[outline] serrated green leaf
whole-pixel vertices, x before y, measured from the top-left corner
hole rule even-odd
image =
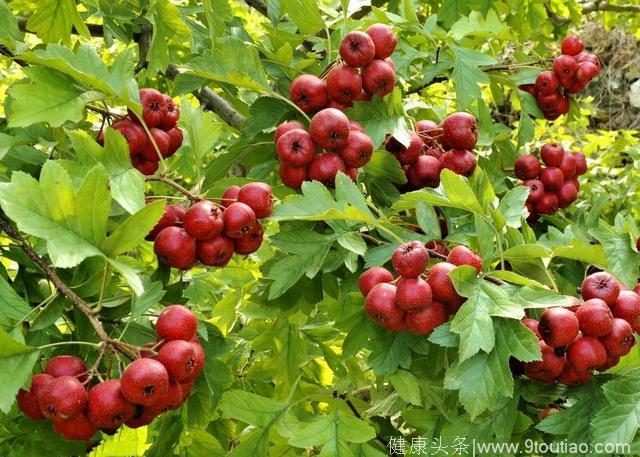
[[[632,240],[628,233],[616,233],[615,229],[601,221],[599,227],[591,230],[591,232],[601,244],[606,256],[608,271],[613,274],[616,278],[627,286],[631,288],[635,286],[637,282],[637,272],[640,267],[640,256],[632,247]]]
[[[135,214],[129,217],[114,231],[109,236],[104,242],[102,246],[104,251],[108,256],[115,257],[133,249],[143,241],[146,236],[160,219],[164,213],[165,204],[163,200],[156,200],[143,208]]]
[[[15,397],[18,391],[27,381],[31,374],[33,367],[40,356],[40,352],[38,348],[33,347],[22,344],[14,340],[0,327],[0,382],[3,387],[0,390],[0,410],[7,414],[15,400]]]
[[[285,412],[289,404],[276,401],[253,393],[239,390],[228,390],[222,396],[219,405],[224,417],[236,419],[248,424],[258,427],[268,427],[274,424],[278,417]]]
[[[187,40],[190,36],[190,30],[183,21],[177,6],[168,0],[153,0],[151,4],[149,20],[153,26],[153,32],[148,54],[149,66],[149,71],[154,73],[159,72],[164,72],[169,64],[169,58],[168,41],[179,39]]]
[[[0,326],[6,328],[13,325],[16,322],[24,318],[31,313],[32,309],[28,304],[11,286],[4,277],[0,276]]]
[[[364,421],[356,417],[350,413],[346,413],[341,410],[336,408],[332,413],[321,417],[305,427],[289,439],[289,444],[296,447],[305,448],[320,444],[327,446],[334,451],[338,449],[340,442],[351,443],[363,443],[375,438],[375,432],[373,428]],[[325,455],[342,455],[335,453],[327,453],[325,450]]]
[[[401,93],[397,87],[391,94],[383,98],[377,97],[367,102],[356,102],[353,108],[346,111],[350,119],[356,120],[362,125],[366,132],[371,138],[376,149],[382,144],[387,134],[392,134],[397,140],[403,144],[408,144],[410,140],[408,133],[408,126],[406,122]]]
[[[445,194],[450,202],[451,206],[466,210],[474,213],[483,214],[484,212],[480,202],[463,176],[457,174],[447,169],[441,170],[441,183],[444,190]]]
[[[415,375],[408,371],[403,370],[399,370],[389,376],[389,380],[402,399],[414,405],[418,406],[423,405],[420,396],[420,388],[418,380]]]
[[[280,0],[280,5],[284,13],[288,15],[298,27],[298,28],[303,35],[312,35],[319,31],[324,29],[325,23],[321,15],[317,3],[311,0]]]
[[[79,15],[75,0],[42,0],[38,2],[38,6],[30,17],[27,24],[28,29],[35,32],[44,42],[52,42],[63,41],[67,44],[71,45],[71,37],[72,27],[75,27],[78,32],[86,38],[90,38],[90,34],[83,20]]]
[[[525,186],[517,186],[510,190],[501,200],[497,209],[503,217],[507,226],[515,228],[519,228],[523,218],[526,218],[528,214],[525,206],[525,202],[528,196],[528,188]]]

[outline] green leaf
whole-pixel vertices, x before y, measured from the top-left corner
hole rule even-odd
[[[425,234],[433,239],[438,240],[442,239],[440,223],[438,216],[433,207],[424,202],[421,201],[416,204],[416,217],[418,224]]]
[[[495,63],[494,59],[483,53],[466,48],[454,47],[453,49],[456,57],[452,74],[453,83],[455,87],[458,109],[465,109],[470,106],[473,101],[481,98],[481,93],[479,84],[485,83],[489,83],[489,76],[479,68],[478,65],[491,65]]]
[[[12,99],[10,115],[8,119],[10,127],[14,128],[27,126],[41,122],[46,122],[53,127],[58,127],[69,121],[79,123],[84,117],[85,105],[89,102],[101,99],[104,94],[93,91],[86,91],[82,88],[75,86],[70,78],[58,72],[44,68],[33,67],[24,69],[30,81],[14,85],[8,92]]]
[[[142,316],[147,311],[158,304],[165,294],[162,283],[158,281],[151,282],[146,276],[143,283],[144,292],[141,296],[134,295],[132,298],[131,313],[134,318]]]
[[[607,262],[602,245],[595,245],[578,239],[574,239],[564,245],[553,249],[553,257],[560,257],[567,258],[601,266],[606,268]]]
[[[26,301],[21,296],[17,294],[13,287],[7,282],[4,277],[0,276],[0,326],[6,328],[13,325],[16,322],[24,318],[33,310]]]
[[[222,396],[219,406],[223,413],[223,417],[236,419],[242,422],[258,427],[268,427],[273,425],[280,415],[282,415],[290,406],[286,403],[277,402],[271,399],[249,392],[238,390],[227,390]]]
[[[389,332],[377,327],[377,334],[371,341],[369,346],[371,353],[368,360],[372,368],[376,374],[389,374],[393,373],[400,367],[408,369],[411,361],[411,352],[407,342],[409,335],[405,333],[395,333]]]
[[[280,5],[284,13],[288,15],[298,27],[299,31],[304,35],[312,35],[319,31],[324,29],[325,23],[320,13],[318,3],[312,0],[280,0]]]
[[[601,244],[606,255],[608,271],[628,287],[633,288],[637,282],[637,272],[640,267],[640,256],[632,247],[632,240],[628,233],[618,233],[611,227],[601,221],[599,227],[590,231]]]
[[[525,206],[525,202],[528,196],[528,188],[525,186],[517,186],[510,190],[501,200],[498,207],[498,212],[503,216],[507,226],[515,228],[519,228],[521,224],[522,218],[526,218],[528,214]]]
[[[460,336],[460,360],[464,361],[481,350],[488,353],[495,347],[495,336],[492,316],[497,316],[518,319],[524,317],[524,309],[506,292],[501,287],[477,277],[476,272],[472,267],[464,266],[457,268],[449,274],[459,294],[468,298],[451,321],[451,330]]]
[[[219,441],[212,435],[204,431],[198,430],[192,430],[188,432],[191,439],[191,443],[187,448],[187,455],[190,457],[223,457],[226,455],[225,451]]]
[[[149,65],[149,71],[153,73],[165,71],[169,63],[169,48],[167,42],[171,40],[181,39],[186,40],[190,37],[190,30],[183,21],[178,9],[173,3],[168,0],[153,0],[151,4],[149,20],[153,26],[153,32],[148,54]]]
[[[452,206],[475,213],[482,214],[484,213],[483,208],[468,183],[464,177],[455,173],[445,168],[441,173],[441,181],[445,194],[448,198]]]
[[[20,32],[17,20],[11,11],[5,0],[0,0],[0,39],[13,39],[18,40],[20,37]]]
[[[389,379],[394,388],[402,399],[416,406],[421,406],[422,402],[420,396],[420,388],[418,380],[411,372],[403,370],[399,370],[390,375]]]
[[[332,413],[321,417],[297,432],[294,436],[289,439],[289,444],[296,447],[305,448],[322,444],[324,447],[320,455],[327,456],[339,456],[344,454],[340,451],[345,443],[363,443],[375,438],[375,430],[363,420],[356,417],[351,413],[344,412],[340,409],[335,408]]]
[[[93,452],[91,452],[90,457],[108,457],[123,456],[140,457],[144,455],[147,444],[148,428],[144,427],[133,429],[126,427],[121,427],[117,433],[111,436],[106,436],[99,446],[95,448]]]
[[[405,117],[401,92],[397,87],[391,94],[383,98],[379,97],[374,97],[371,101],[365,102],[356,102],[353,108],[346,111],[350,119],[356,120],[362,125],[366,132],[371,138],[376,148],[382,144],[387,134],[392,134],[399,141],[404,144],[409,142],[408,127]]]
[[[142,209],[145,205],[144,191],[145,181],[143,175],[132,167],[130,156],[126,140],[123,136],[112,129],[107,129],[105,137],[105,148],[100,147],[95,140],[83,131],[77,130],[68,133],[70,140],[81,162],[91,166],[99,163],[104,166],[109,176],[109,184],[113,197],[130,215]]]
[[[0,328],[0,383],[3,387],[0,390],[0,410],[7,414],[15,400],[15,397],[18,391],[27,381],[31,375],[31,372],[40,355],[39,349],[34,347],[24,345],[12,339],[5,331]]]
[[[398,184],[402,184],[406,183],[406,178],[398,160],[386,151],[378,150],[373,153],[370,161],[363,168],[366,174],[374,178],[381,178]]]
[[[504,251],[503,255],[505,259],[520,259],[518,260],[526,259],[549,258],[552,254],[550,250],[543,246],[538,244],[520,244],[512,247]]]
[[[631,375],[619,380],[611,381],[603,385],[602,389],[609,405],[600,410],[591,424],[595,442],[606,443],[632,443],[640,426],[640,380],[635,372],[635,376]]]
[[[28,30],[33,31],[45,42],[53,42],[62,41],[69,45],[71,44],[71,37],[72,27],[75,27],[78,32],[86,38],[90,38],[90,34],[83,20],[79,14],[74,0],[42,0],[37,3],[37,7],[29,19],[27,25]]]
[[[65,268],[76,266],[85,258],[104,255],[94,243],[103,241],[98,234],[90,232],[92,226],[100,225],[105,228],[108,212],[104,213],[102,204],[95,207],[74,191],[71,179],[62,166],[54,161],[47,161],[42,169],[39,182],[24,172],[17,172],[12,175],[11,183],[0,184],[0,202],[7,215],[16,222],[20,231],[45,239],[49,254],[55,266]],[[92,170],[85,180],[87,190],[90,186],[97,195],[108,196],[106,185],[102,188],[95,187],[99,180],[97,176],[105,172],[99,166]],[[94,179],[93,184],[89,183],[89,179]]]
[[[134,249],[143,241],[145,237],[160,219],[164,213],[165,204],[163,200],[158,200],[147,205],[135,214],[128,218],[113,232],[109,236],[104,242],[102,246],[105,253],[109,256],[114,258],[124,253]]]
[[[447,371],[444,384],[445,389],[459,390],[459,400],[473,419],[483,412],[495,408],[498,399],[504,396],[511,397],[513,393],[513,377],[509,365],[509,360],[512,356],[523,361],[532,361],[541,358],[536,336],[517,320],[500,318],[495,320],[495,347],[489,354],[480,352],[465,360],[461,359]]]
[[[208,153],[212,151],[220,135],[222,126],[213,113],[192,106],[187,99],[183,99],[180,109],[180,124],[183,128],[185,136],[182,147],[186,149],[180,153],[193,154],[198,162]]]

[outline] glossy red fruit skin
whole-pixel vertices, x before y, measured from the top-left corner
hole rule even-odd
[[[542,170],[538,158],[532,155],[529,154],[518,157],[516,160],[514,166],[514,172],[516,177],[524,181],[537,178]]]
[[[565,96],[561,96],[556,106],[556,113],[560,115],[564,115],[568,113],[570,109],[570,103],[569,98]]]
[[[196,242],[183,228],[171,226],[164,229],[158,233],[154,242],[154,251],[160,260],[171,267],[187,270],[191,268],[196,262]]]
[[[205,363],[205,359],[206,355],[204,349],[199,342],[195,342],[191,341],[189,343],[194,351],[195,355],[194,363],[193,368],[190,375],[186,378],[179,382],[187,382],[194,381],[198,376],[204,367]]]
[[[559,202],[557,196],[553,193],[549,192],[545,192],[542,197],[535,205],[535,209],[537,213],[541,214],[550,215],[555,213],[558,209]]]
[[[561,52],[566,55],[575,56],[581,53],[584,49],[584,45],[581,39],[577,35],[571,34],[564,38],[561,44]]]
[[[620,293],[620,285],[614,277],[608,273],[604,272],[597,272],[586,277],[583,282],[581,288],[581,292],[583,299],[588,300],[592,298],[599,298],[605,301],[610,306],[614,305]]]
[[[354,31],[346,34],[342,40],[339,50],[340,57],[349,65],[353,67],[364,67],[374,59],[376,50],[372,38],[367,34],[362,32]]]
[[[405,317],[405,321],[408,331],[422,335],[430,334],[434,329],[443,324],[447,321],[447,313],[443,304],[435,301],[428,306],[415,312],[407,313]]]
[[[578,334],[579,328],[579,323],[578,319],[574,313],[565,308],[558,307],[546,308],[540,318],[538,328],[540,334],[547,345],[553,348],[557,348],[567,346],[573,342]]]
[[[183,140],[183,133],[181,129],[177,127],[175,127],[167,131],[167,134],[169,138],[169,148],[167,153],[164,157],[166,158],[171,156],[179,149],[182,144]]]
[[[404,244],[395,249],[392,255],[391,262],[397,274],[405,278],[417,278],[423,273],[429,261],[429,256],[426,247],[419,241],[414,241]]]
[[[76,377],[81,383],[87,380],[87,376],[86,376],[88,369],[84,361],[77,357],[68,355],[60,355],[62,356],[57,356],[50,359],[45,366],[44,373],[54,377],[55,378],[63,376],[69,376]]]
[[[417,176],[424,185],[435,188],[440,184],[440,162],[437,158],[430,156],[424,155],[419,157],[413,167]]]
[[[47,383],[42,389],[37,398],[42,414],[47,418],[54,422],[61,422],[72,419],[76,416],[82,413],[87,403],[87,393],[82,383],[74,377],[68,376],[61,376]]]
[[[49,383],[55,379],[54,377],[47,374],[41,373],[33,376],[31,380],[30,390],[20,389],[16,397],[19,409],[26,415],[33,420],[42,420],[46,417],[43,415],[38,402],[38,397],[43,390]]]
[[[350,123],[350,131],[356,131],[364,133],[366,133],[365,130],[362,125],[358,122],[353,120],[350,120],[349,125]]]
[[[278,141],[276,145],[276,150],[278,159],[292,166],[299,167],[305,167],[314,159],[316,147],[309,133],[301,129],[293,129],[283,134]]]
[[[416,163],[422,152],[424,145],[423,141],[416,132],[410,132],[410,142],[408,147],[405,147],[392,136],[388,138],[385,145],[386,149],[390,151],[402,165],[404,165]]]
[[[163,309],[156,322],[156,332],[159,339],[167,341],[178,340],[189,340],[195,337],[197,332],[198,322],[197,317],[187,308],[181,305],[172,305]]]
[[[544,163],[549,167],[559,167],[562,163],[565,154],[564,150],[560,144],[556,143],[548,143],[543,145],[540,152],[541,157]]]
[[[160,124],[157,126],[167,132],[175,127],[180,116],[180,110],[179,106],[175,104],[171,96],[165,94],[163,97],[165,101],[167,108],[167,112]]]
[[[201,263],[208,266],[222,267],[228,264],[234,252],[234,241],[221,233],[220,235],[212,239],[197,242],[196,253],[197,251],[197,256]]]
[[[529,188],[529,194],[527,198],[527,202],[532,203],[537,203],[543,197],[545,188],[543,183],[537,179],[532,179],[524,181],[523,185]]]
[[[297,77],[293,80],[290,87],[289,96],[290,100],[307,113],[318,111],[326,107],[329,103],[329,97],[325,83],[319,78],[312,75],[306,74]]]
[[[320,147],[329,149],[338,148],[344,146],[347,142],[349,134],[349,120],[345,114],[334,108],[326,108],[314,115],[311,120],[310,125],[310,132],[313,142]]]
[[[255,228],[257,224],[257,221],[255,213],[251,207],[241,202],[234,202],[226,208],[223,213],[224,227],[224,234],[228,237],[234,239],[249,235]]]
[[[384,59],[392,55],[397,45],[397,38],[390,27],[384,24],[377,23],[370,26],[365,32],[372,38],[375,48],[375,59]]]
[[[448,275],[456,266],[448,262],[441,262],[431,267],[427,281],[431,288],[434,301],[447,302],[453,301],[459,298],[451,280]]]
[[[130,119],[127,118],[114,122],[111,127],[121,133],[127,141],[130,153],[133,154],[138,154],[143,151],[147,143],[147,136],[143,127],[138,123]]]
[[[281,162],[279,166],[279,175],[284,185],[290,188],[295,189],[300,189],[304,181],[308,179],[308,173],[307,168],[301,168],[293,167],[285,162]]]
[[[546,191],[555,191],[561,188],[564,183],[564,177],[562,172],[559,168],[555,167],[550,167],[542,170],[540,174],[540,180],[543,184]]]
[[[567,360],[576,371],[581,372],[594,370],[606,363],[607,357],[607,351],[601,342],[594,337],[584,336],[579,338],[569,345],[566,355]]]
[[[575,387],[586,383],[590,381],[592,377],[591,371],[577,371],[569,364],[568,363],[558,379],[559,382],[569,387]]]
[[[399,308],[406,312],[410,313],[419,311],[431,305],[432,303],[432,294],[431,289],[427,282],[420,278],[401,278],[396,285],[396,303]]]
[[[572,154],[564,154],[561,162],[558,168],[562,171],[564,179],[567,180],[574,178],[576,176],[577,162],[576,157]]]
[[[144,159],[141,155],[136,155],[132,157],[132,165],[139,171],[143,174],[147,176],[152,175],[157,171],[159,166],[158,161],[151,161]]]
[[[333,187],[335,182],[335,177],[339,171],[344,172],[346,171],[346,166],[343,160],[338,154],[330,152],[326,152],[316,156],[309,167],[308,172],[309,179],[318,181],[329,187]]]
[[[375,59],[362,70],[361,76],[364,90],[370,94],[382,97],[392,92],[395,86],[396,80],[396,74],[393,67],[383,60]]]
[[[583,303],[576,312],[580,325],[580,329],[583,335],[595,337],[605,336],[611,332],[612,328],[613,315],[608,305],[603,301],[599,299],[590,299]]]
[[[348,137],[347,144],[337,151],[347,167],[356,168],[362,167],[368,163],[372,157],[374,146],[370,137],[365,133],[359,131],[351,130]]]
[[[578,64],[576,75],[576,80],[583,84],[587,83],[596,76],[598,75],[599,71],[598,66],[591,62],[586,61]]]
[[[640,316],[640,295],[633,291],[625,290],[620,291],[616,302],[610,307],[614,317],[624,319],[633,327],[639,324]]]
[[[566,365],[566,360],[564,356],[557,355],[552,347],[548,346],[543,340],[538,342],[542,357],[539,361],[526,362],[524,365],[524,374],[531,379],[546,383],[550,383],[556,380],[560,376]]]
[[[143,119],[147,126],[150,128],[156,127],[160,125],[166,116],[167,112],[167,107],[164,95],[155,89],[151,88],[144,88],[139,91],[140,100],[143,108]],[[137,117],[134,113],[130,112],[132,119],[137,119]]]
[[[576,175],[582,175],[586,173],[588,168],[584,154],[580,152],[574,152],[572,155],[575,157],[576,161]]]
[[[140,152],[141,157],[149,161],[159,161],[158,151],[162,157],[168,157],[171,141],[171,140],[168,134],[164,131],[158,128],[151,128],[150,131],[151,135],[141,153]],[[158,150],[154,147],[153,141],[155,141]],[[151,138],[153,138],[152,142]]]
[[[220,201],[221,205],[226,208],[232,203],[236,202],[237,200],[240,189],[240,186],[234,185],[228,187],[222,195]]]
[[[176,205],[166,205],[164,209],[163,215],[153,228],[145,238],[146,240],[151,241],[155,240],[158,233],[165,228],[170,226],[177,225],[181,223],[183,219],[185,214],[185,210],[182,206]]]
[[[597,368],[598,371],[602,372],[606,371],[615,366],[619,363],[620,357],[616,356],[608,355],[607,358],[606,362],[604,364]]]
[[[563,184],[561,188],[557,190],[558,204],[559,208],[566,208],[577,199],[578,191],[575,185],[572,181],[568,181]]]
[[[347,105],[352,104],[355,99],[360,95],[363,89],[362,79],[357,69],[347,65],[340,65],[332,68],[328,73],[326,83],[328,92],[331,99],[339,103]]]
[[[243,185],[238,195],[238,201],[246,204],[252,208],[257,218],[260,219],[270,216],[273,209],[273,196],[271,186],[265,183],[257,182],[253,182]]]
[[[298,129],[305,130],[305,126],[301,123],[297,121],[287,121],[289,122],[284,122],[279,125],[276,129],[274,133],[274,137],[273,138],[274,144],[277,144],[278,140],[286,133],[291,130]]]
[[[538,327],[538,320],[531,318],[526,317],[521,320],[521,321],[524,326],[525,326],[534,333],[539,340],[542,338],[539,332]]]
[[[448,169],[457,174],[468,177],[472,175],[477,165],[476,157],[468,150],[461,150],[453,149],[444,154],[441,161],[441,169]]]
[[[391,283],[394,279],[393,275],[385,267],[372,267],[361,274],[358,281],[359,288],[363,296],[366,297],[373,287],[381,283]]]
[[[234,250],[237,254],[242,255],[248,255],[258,250],[262,244],[264,235],[264,231],[259,222],[252,232],[247,236],[234,240]]]
[[[467,247],[462,245],[458,245],[451,250],[447,257],[447,261],[452,264],[457,266],[466,265],[472,266],[478,273],[478,274],[482,272],[483,266],[483,262],[481,257],[477,254]]]
[[[546,95],[554,93],[560,86],[560,82],[554,72],[548,71],[541,71],[536,78],[535,82],[535,86],[538,92]]]
[[[566,55],[560,55],[554,59],[553,65],[553,69],[556,75],[560,80],[565,79],[569,79],[574,78],[577,70],[577,63],[576,59],[572,56]]]
[[[159,403],[167,393],[169,381],[169,376],[164,366],[159,362],[151,358],[142,358],[134,361],[127,367],[123,373],[121,381],[121,391],[124,397],[132,403],[147,406]]]
[[[447,142],[453,149],[472,150],[476,145],[478,137],[478,128],[476,118],[471,114],[464,112],[455,112],[447,117],[442,123],[443,133],[447,140]]]
[[[183,221],[183,227],[189,235],[196,240],[204,240],[213,238],[223,232],[224,224],[222,216],[222,211],[212,202],[204,200],[193,204],[186,212]]]
[[[547,94],[538,93],[536,99],[540,108],[543,110],[546,116],[552,113],[552,116],[548,116],[554,118],[560,115],[557,112],[558,107],[561,103],[562,95],[558,92],[551,92],[553,93]]]
[[[191,343],[183,340],[175,340],[167,343],[158,351],[157,360],[165,366],[171,380],[179,382],[187,380],[194,372],[196,368],[196,353]]]
[[[91,423],[87,416],[83,413],[68,421],[55,423],[54,422],[53,427],[57,434],[68,440],[79,441],[89,441],[94,436],[97,431],[97,427]]]
[[[437,123],[431,120],[421,120],[416,122],[415,127],[416,131],[420,134],[424,134],[425,137],[437,136],[437,131],[440,129]]]
[[[134,405],[128,401],[122,394],[120,381],[116,379],[112,379],[102,382],[91,388],[88,397],[87,415],[92,424],[99,428],[110,429],[115,429],[133,417],[135,410]]]
[[[364,308],[366,313],[370,317],[380,325],[385,327],[398,325],[404,318],[404,313],[396,304],[396,286],[386,283],[379,283],[372,288],[365,298]]]
[[[613,356],[621,357],[629,353],[635,342],[633,334],[633,329],[629,323],[623,319],[613,318],[611,333],[599,339],[603,345],[608,355]]]

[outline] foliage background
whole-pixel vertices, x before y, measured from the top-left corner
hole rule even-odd
[[[151,319],[164,303],[186,303],[200,315],[208,365],[186,407],[148,427],[107,437],[91,452],[95,456],[386,455],[385,446],[393,437],[453,440],[457,435],[487,441],[557,440],[637,443],[640,378],[636,348],[615,370],[571,391],[511,377],[508,357],[531,360],[539,356],[534,337],[516,322],[525,311],[564,302],[560,294],[574,295],[589,265],[609,269],[630,288],[636,283],[640,261],[633,242],[638,235],[640,176],[637,109],[628,105],[628,87],[638,77],[637,46],[639,17],[637,3],[538,0],[350,1],[270,0],[140,1],[0,0],[0,205],[7,216],[72,289],[99,312],[110,334],[139,345],[151,338]],[[470,110],[480,119],[480,170],[468,181],[446,173],[440,192],[422,191],[400,196],[391,182],[402,181],[400,168],[383,152],[377,152],[356,186],[341,176],[334,194],[317,183],[306,185],[300,197],[279,184],[271,135],[276,123],[298,115],[284,99],[290,80],[302,72],[318,74],[331,63],[343,34],[379,21],[392,24],[401,41],[394,56],[401,84],[391,96],[351,110],[379,146],[386,132],[408,129],[413,119],[441,119],[452,110]],[[159,183],[148,183],[131,168],[123,141],[109,134],[104,150],[92,140],[103,118],[85,106],[139,109],[136,87],[155,86],[180,100],[186,143],[168,162],[168,176],[201,194],[215,199],[228,185],[261,179],[272,184],[281,203],[267,227],[268,241],[257,253],[217,270],[198,268],[182,275],[158,265],[145,235],[161,214],[161,204],[144,209],[144,195],[181,196]],[[45,357],[73,352],[93,362],[96,352],[81,345],[47,346],[68,341],[97,341],[88,321],[8,236],[3,237],[0,278],[0,453],[10,456],[79,455],[85,447],[60,440],[47,425],[26,420],[12,403],[16,392]],[[385,263],[400,240],[440,238],[434,207],[444,207],[451,242],[467,244],[481,253],[489,274],[509,282],[503,287],[475,277],[462,267],[455,272],[456,286],[470,300],[455,319],[427,338],[383,332],[365,318],[356,283],[362,268]],[[514,158],[552,139],[588,155],[590,168],[577,204],[530,228],[522,223],[524,194],[508,174]],[[606,70],[564,117],[552,124],[540,119],[535,102],[516,86],[532,80],[539,69],[538,61],[557,54],[559,41],[570,31],[577,31],[604,60]],[[542,422],[536,413],[555,401],[566,409]],[[429,235],[422,236],[406,229],[416,223]],[[511,66],[506,70],[488,71],[496,64]],[[513,273],[499,266],[509,261]]]

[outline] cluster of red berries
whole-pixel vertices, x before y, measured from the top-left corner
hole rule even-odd
[[[373,24],[364,32],[353,31],[346,34],[341,43],[339,52],[343,62],[332,67],[326,75],[326,83],[321,78],[307,74],[296,77],[290,86],[289,97],[303,112],[311,113],[330,107],[342,110],[352,106],[355,100],[370,100],[374,95],[383,96],[393,91],[396,82],[395,65],[390,58],[397,45],[397,38],[389,26],[382,24]]]
[[[553,71],[546,70],[541,72],[537,77],[535,83],[522,86],[522,89],[532,94],[535,98],[546,119],[555,121],[559,116],[569,113],[569,99],[566,94],[576,94],[583,91],[591,80],[597,76],[601,69],[601,62],[596,55],[584,51],[584,45],[581,39],[575,35],[569,35],[562,41],[561,48],[562,54],[554,59],[553,66]]]
[[[345,173],[355,181],[359,168],[367,164],[371,158],[374,148],[372,140],[357,122],[349,120],[345,114],[334,108],[325,108],[314,115],[310,124],[310,133],[306,131],[304,125],[296,121],[285,122],[277,127],[274,136],[277,154],[280,164],[279,173],[283,184],[294,189],[299,189],[305,180],[315,180],[331,187],[335,184],[335,177],[339,171]],[[316,148],[324,148],[325,152],[316,155]]]
[[[393,332],[409,331],[420,334],[427,334],[448,320],[449,316],[455,314],[466,299],[458,295],[448,274],[457,266],[470,265],[480,273],[483,265],[482,259],[467,247],[459,245],[453,248],[447,256],[447,261],[435,264],[424,274],[430,260],[426,246],[417,240],[402,245],[393,252],[391,263],[399,278],[394,278],[391,272],[383,267],[374,267],[363,272],[359,278],[359,288],[365,299],[364,308],[366,313],[381,326]]]
[[[439,125],[430,120],[421,120],[416,123],[416,131],[410,131],[410,144],[406,147],[392,136],[388,136],[385,142],[385,149],[392,154],[400,163],[408,181],[406,190],[414,190],[426,187],[435,188],[440,185],[440,170],[448,169],[459,175],[470,176],[477,166],[477,161],[472,151],[477,142],[478,136],[477,119],[472,115],[465,112],[455,112],[450,115]]]
[[[568,308],[558,307],[547,308],[541,316],[539,321],[529,318],[523,319],[523,323],[537,335],[542,356],[540,361],[524,363],[524,374],[532,379],[548,383],[558,381],[568,386],[575,386],[589,381],[593,370],[603,372],[618,364],[620,358],[628,353],[635,343],[634,332],[640,330],[640,295],[634,291],[624,289],[612,275],[606,272],[597,272],[586,277],[582,284],[581,291],[583,302],[573,297],[575,305]]]
[[[204,265],[222,267],[229,262],[233,254],[248,255],[258,250],[262,244],[264,232],[259,220],[268,217],[273,209],[273,197],[270,185],[260,182],[253,182],[241,186],[231,186],[224,192],[219,205],[208,200],[199,201],[186,209],[178,205],[166,205],[163,216],[145,239],[154,242],[154,251],[160,260],[168,266],[184,270],[190,269],[199,261]]]
[[[139,91],[140,100],[143,107],[143,120],[149,129],[152,139],[147,135],[136,114],[129,110],[128,116],[113,123],[111,127],[121,133],[127,141],[133,166],[145,175],[153,175],[157,170],[160,159],[158,151],[164,159],[172,156],[182,144],[183,138],[182,130],[177,125],[180,115],[179,106],[175,105],[171,97],[152,88],[144,88]],[[98,140],[101,145],[104,141],[104,132],[101,132]]]
[[[588,170],[585,156],[579,152],[570,153],[565,151],[559,143],[547,143],[540,149],[540,155],[545,166],[544,168],[537,157],[531,154],[521,156],[515,161],[514,168],[515,176],[523,181],[523,185],[527,186],[530,191],[526,202],[526,206],[530,214],[528,221],[535,221],[541,214],[550,215],[561,209],[566,208],[577,199],[580,187],[578,176],[583,175]]]
[[[354,101],[368,101],[375,95],[383,96],[393,91],[396,82],[395,65],[390,57],[397,44],[397,39],[391,28],[383,24],[374,24],[367,29],[366,33],[356,31],[348,33],[343,39],[339,50],[342,61],[333,66],[326,75],[326,82],[317,76],[306,74],[295,78],[291,83],[289,97],[305,113],[313,113],[308,132],[302,123],[295,121],[286,122],[278,126],[274,135],[274,142],[280,163],[279,174],[283,183],[290,188],[299,189],[305,180],[317,180],[328,186],[334,186],[336,174],[340,171],[348,175],[355,181],[359,168],[367,164],[373,155],[374,144],[359,123],[350,120],[342,111],[353,106]],[[322,149],[322,153],[316,155],[316,149]]]
[[[91,385],[93,374],[82,360],[74,356],[57,356],[48,361],[43,372],[32,377],[30,390],[21,389],[17,396],[17,403],[21,411],[33,420],[52,420],[54,430],[63,437],[70,440],[89,441],[99,429],[110,434],[124,424],[132,428],[147,425],[164,412],[177,409],[187,400],[195,380],[205,365],[205,353],[196,335],[198,320],[192,312],[180,305],[173,305],[164,309],[157,319],[156,330],[158,341],[147,345],[149,349],[141,352],[140,357],[129,364],[122,374],[121,379],[110,379]]]

